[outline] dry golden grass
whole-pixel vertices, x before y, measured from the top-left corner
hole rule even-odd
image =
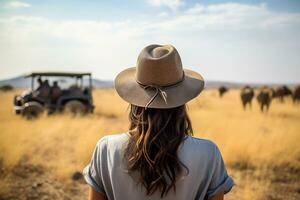
[[[239,97],[239,91],[235,90],[229,92],[220,100],[216,90],[206,90],[199,97],[188,104],[189,111],[193,124],[195,136],[213,140],[219,147],[228,166],[251,167],[256,170],[247,176],[229,168],[229,173],[233,173],[237,184],[242,183],[243,187],[238,190],[238,197],[244,199],[263,199],[270,181],[268,179],[252,181],[253,176],[267,177],[266,170],[272,167],[288,166],[293,168],[300,169],[300,150],[299,146],[300,136],[300,105],[296,106],[290,100],[283,104],[273,100],[269,113],[261,113],[255,99],[252,110],[243,111]],[[31,163],[43,165],[63,180],[69,177],[72,172],[81,170],[88,163],[95,144],[103,135],[119,133],[126,131],[128,126],[127,115],[127,104],[122,101],[112,89],[98,89],[93,92],[96,107],[95,114],[84,117],[75,117],[63,115],[44,116],[36,120],[28,121],[14,114],[12,110],[12,100],[14,95],[21,91],[0,92],[1,101],[0,106],[0,156],[6,166],[11,167],[18,162],[20,158],[26,156]]]

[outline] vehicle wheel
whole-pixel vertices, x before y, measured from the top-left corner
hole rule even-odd
[[[65,112],[73,114],[86,114],[87,112],[87,107],[80,101],[76,100],[72,100],[70,101],[69,101],[65,104],[64,109]]]
[[[22,112],[22,115],[28,119],[34,119],[38,117],[43,113],[44,109],[42,105],[43,104],[37,103],[39,102],[31,101],[33,102],[28,102],[24,104],[24,108]]]

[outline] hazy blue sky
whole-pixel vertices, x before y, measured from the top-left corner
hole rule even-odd
[[[102,79],[113,79],[119,71],[135,65],[138,54],[143,47],[151,43],[168,44],[173,44],[179,51],[184,66],[200,72],[208,80],[215,80],[245,82],[284,82],[291,83],[300,82],[300,0],[249,1],[195,0],[51,0],[0,0],[0,79],[8,78],[32,71],[92,71],[95,77]]]

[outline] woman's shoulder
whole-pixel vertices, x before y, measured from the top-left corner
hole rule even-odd
[[[117,134],[109,134],[104,136],[100,139],[99,140],[98,142],[100,142],[104,140],[107,141],[117,141],[126,139],[130,136],[129,135],[128,133],[121,133]]]
[[[120,134],[116,134],[106,135],[99,139],[97,143],[97,147],[102,149],[107,147],[108,146],[112,147],[117,147],[122,145],[127,141],[129,136],[128,133],[122,133]]]
[[[208,147],[215,148],[216,146],[215,142],[209,139],[196,137],[192,136],[187,136],[186,138],[186,142],[197,145],[204,145]]]
[[[218,148],[216,144],[216,143],[211,140],[208,139],[195,137],[191,136],[187,136],[184,142],[184,145],[185,147],[195,151],[199,151],[209,153],[214,153]]]

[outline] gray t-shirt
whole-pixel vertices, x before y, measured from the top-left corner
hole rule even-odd
[[[163,199],[166,200],[203,200],[220,193],[228,193],[234,184],[233,179],[228,175],[220,152],[217,146],[212,142],[208,140],[187,136],[178,149],[178,157],[183,164],[188,168],[189,172],[180,177],[176,183],[176,193],[171,189]],[[106,195],[108,200],[135,200],[152,199],[150,200],[160,199],[160,193],[157,192],[147,197],[145,188],[134,179],[132,175],[129,175],[123,160],[123,151],[130,136],[127,132],[122,134],[105,136],[98,141],[96,146],[90,163],[83,170],[84,177],[87,183],[95,190]]]

